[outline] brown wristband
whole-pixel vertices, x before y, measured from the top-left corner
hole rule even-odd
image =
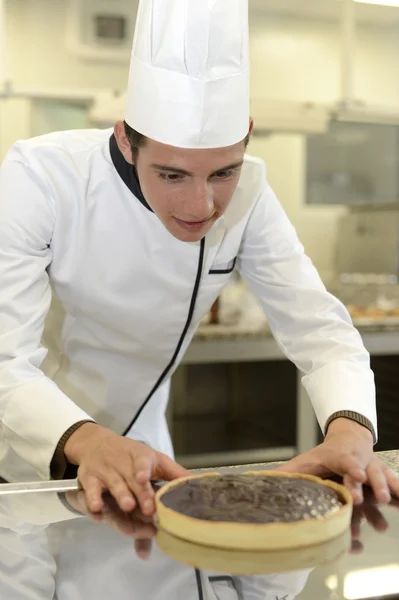
[[[371,421],[362,415],[356,412],[352,411],[340,411],[333,414],[328,420],[325,427],[325,435],[327,435],[328,429],[332,422],[339,418],[345,418],[358,423],[370,431],[373,437],[374,443],[375,445],[377,442],[377,438],[375,429]]]
[[[64,452],[66,443],[72,435],[74,433],[83,425],[87,423],[93,423],[93,420],[84,420],[77,423],[72,426],[64,433],[59,442],[53,456],[50,466],[50,474],[52,479],[57,480],[63,479],[68,467],[68,463]]]

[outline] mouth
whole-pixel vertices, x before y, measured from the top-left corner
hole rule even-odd
[[[211,222],[213,218],[213,216],[209,218],[201,221],[187,221],[181,220],[175,217],[174,218],[174,219],[179,226],[186,230],[191,231],[199,231],[201,230]]]

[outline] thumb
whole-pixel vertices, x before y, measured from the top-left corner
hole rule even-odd
[[[158,452],[158,457],[157,466],[155,470],[155,473],[157,477],[164,480],[171,481],[175,479],[186,477],[192,475],[192,473],[174,461],[166,455]]]

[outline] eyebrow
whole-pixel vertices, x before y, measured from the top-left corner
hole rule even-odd
[[[167,165],[155,164],[151,164],[151,168],[161,171],[163,171],[175,174],[179,174],[187,176],[193,176],[194,173],[181,169],[173,167]],[[220,172],[232,170],[236,169],[243,166],[244,160],[224,167],[217,170],[211,174],[211,176],[215,175]]]

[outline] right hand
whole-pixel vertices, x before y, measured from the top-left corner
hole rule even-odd
[[[150,481],[155,480],[171,480],[190,475],[190,473],[167,456],[141,443],[118,435],[110,430],[93,423],[85,423],[68,440],[65,446],[64,453],[69,463],[79,466],[78,473],[78,478],[85,491],[85,496],[88,508],[93,513],[100,513],[104,508],[103,492],[109,492],[114,497],[120,509],[124,512],[132,512],[139,504],[144,516],[152,516],[155,512],[154,491]]]

